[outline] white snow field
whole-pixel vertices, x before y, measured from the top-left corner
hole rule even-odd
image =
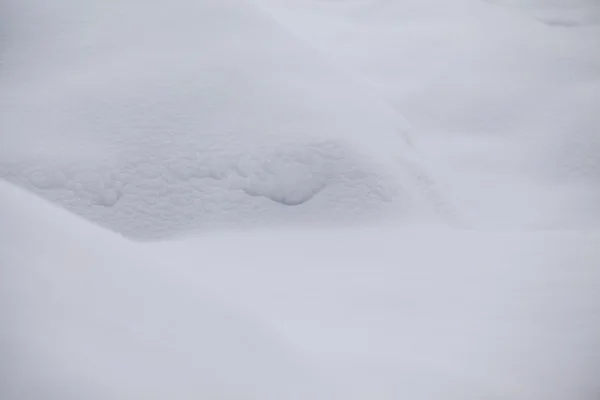
[[[133,399],[380,400],[596,400],[600,394],[600,24],[598,1],[586,0],[1,0],[0,5],[0,400],[129,400]]]

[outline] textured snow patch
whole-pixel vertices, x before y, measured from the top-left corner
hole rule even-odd
[[[13,166],[7,174],[10,179],[100,224],[133,237],[145,239],[181,234],[188,230],[229,226],[251,226],[269,221],[274,224],[294,221],[298,223],[355,220],[368,216],[384,215],[381,205],[401,206],[397,215],[407,219],[419,206],[410,192],[419,186],[436,187],[433,183],[409,177],[415,173],[409,164],[398,164],[398,169],[406,171],[403,187],[384,174],[377,174],[371,162],[335,143],[331,142],[302,146],[270,146],[241,154],[226,154],[219,157],[199,157],[196,152],[183,150],[163,158],[148,157],[111,164],[70,164],[57,159],[40,166],[39,160],[29,160],[22,169]],[[435,193],[424,193],[423,197],[434,199]],[[401,205],[397,200],[398,196],[405,199]]]
[[[60,1],[61,7],[50,7],[35,0],[6,1],[7,9],[15,24],[9,25],[0,86],[0,175],[111,229],[136,238],[166,237],[204,228],[306,222],[348,222],[379,219],[405,221],[441,218],[440,194],[409,139],[410,126],[395,110],[253,7],[239,1],[216,1],[153,3],[140,14],[137,1],[107,1],[100,9],[91,2]]]

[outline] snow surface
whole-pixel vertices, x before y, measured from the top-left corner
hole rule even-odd
[[[226,233],[169,242],[142,244],[129,242],[48,204],[4,182],[0,186],[0,255],[2,263],[2,398],[7,400],[38,399],[224,398],[231,399],[395,399],[407,396],[413,399],[596,399],[598,394],[600,318],[598,306],[600,234],[577,232],[517,233],[486,233],[442,229],[372,228],[344,230],[285,230]]]
[[[600,64],[598,2],[587,0],[108,0],[2,0],[0,8],[0,398],[8,400],[82,399],[229,399],[594,400],[600,394],[600,315],[598,306],[600,249]]]
[[[563,27],[582,27],[600,24],[600,3],[594,0],[486,0],[491,3],[517,9],[534,18],[550,26]]]
[[[151,247],[175,261],[174,275],[180,274],[182,280],[195,282],[214,295],[232,301],[271,322],[278,333],[286,338],[311,360],[315,369],[345,390],[352,399],[521,399],[536,400],[597,399],[600,388],[600,316],[598,309],[600,234],[574,232],[519,233],[515,232],[487,233],[438,229],[370,228],[359,230],[299,230],[255,231],[251,235],[230,233],[155,244]],[[219,260],[203,265],[185,263],[190,260]]]
[[[541,23],[526,12],[526,8],[566,16],[563,8],[582,10],[582,15],[589,16],[600,9],[597,1],[570,0],[492,1],[469,0],[343,1],[256,0],[278,20],[323,53],[335,64],[352,71],[414,125],[413,143],[428,155],[429,166],[437,171],[435,178],[449,182],[443,195],[452,199],[471,224],[480,228],[527,229],[600,227],[600,183],[598,174],[600,117],[597,111],[600,101],[600,33],[595,25],[588,29],[561,29]]]
[[[318,382],[267,326],[199,292],[199,287],[169,275],[170,264],[165,259],[163,265],[140,247],[84,221],[4,182],[0,182],[0,247],[2,310],[2,370],[0,396],[3,400],[86,399],[287,399],[319,398]]]
[[[5,0],[11,22],[6,30],[0,86],[0,131],[4,137],[0,155],[0,175],[63,205],[78,214],[131,237],[144,239],[166,237],[200,229],[310,221],[317,222],[381,218],[403,220],[442,219],[449,214],[433,180],[409,144],[409,124],[382,100],[362,88],[255,8],[238,1],[196,1],[154,2],[139,13],[139,1],[60,1]]]

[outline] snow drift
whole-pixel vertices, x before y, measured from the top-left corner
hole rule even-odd
[[[445,210],[433,181],[409,143],[409,126],[395,111],[292,36],[257,9],[238,1],[176,1],[142,4],[136,1],[55,1],[17,0],[4,2],[8,24],[2,51],[2,76],[0,83],[0,175],[107,227],[135,238],[159,238],[201,228],[292,222],[319,222],[385,218],[408,220],[434,216]]]
[[[598,26],[565,29],[539,22],[536,18],[566,18],[579,25],[599,15],[599,2],[584,0],[492,0],[324,1],[297,1],[257,0],[277,20],[329,57],[331,61],[351,71],[414,126],[413,140],[428,156],[428,166],[435,169],[437,178],[450,183],[443,192],[475,227],[518,229],[600,228],[600,181],[597,174],[599,117],[596,111],[600,103]]]
[[[243,0],[104,1],[82,0],[5,0],[0,3],[0,176],[111,230],[136,239],[163,239],[221,227],[295,226],[294,230],[223,232],[172,242],[133,243],[0,181],[0,396],[4,399],[239,399],[284,400],[334,398],[319,382],[323,378],[342,399],[412,399],[594,400],[598,395],[600,321],[597,313],[599,233],[566,229],[600,226],[600,170],[598,164],[598,52],[594,20],[577,17],[577,25],[547,21],[539,12],[566,5],[566,0],[518,2],[509,0],[305,1]],[[423,229],[421,223],[452,217],[454,204],[474,227],[547,228],[542,232],[495,232]],[[349,229],[347,225],[384,221],[403,226]],[[333,222],[344,222],[344,230],[323,229]],[[592,10],[592,3],[577,0],[578,8]]]
[[[303,399],[319,397],[317,382],[268,328],[204,295],[194,286],[169,274],[170,265],[149,257],[143,249],[26,193],[0,180],[0,318],[2,329],[0,336],[0,397],[5,400],[124,399],[192,399],[205,398],[238,399]]]
[[[451,230],[380,228],[349,230],[284,230],[221,234],[172,242],[136,244],[95,226],[7,183],[0,182],[0,317],[3,328],[0,337],[2,399],[105,399],[158,398],[194,399],[201,397],[236,399],[396,399],[404,395],[419,400],[486,398],[535,400],[594,399],[597,390],[599,321],[596,308],[600,276],[597,265],[600,235],[575,232],[522,233],[483,233]]]
[[[152,249],[177,261],[172,273],[198,285],[219,298],[237,302],[266,320],[302,354],[306,354],[311,366],[329,381],[338,384],[351,399],[463,400],[468,399],[535,400],[596,400],[600,370],[600,316],[597,311],[600,272],[596,266],[600,257],[600,237],[599,233],[563,232],[503,232],[487,233],[453,230],[390,228],[364,228],[360,229],[325,229],[258,231],[220,234],[147,245]],[[219,260],[202,267],[185,260]]]

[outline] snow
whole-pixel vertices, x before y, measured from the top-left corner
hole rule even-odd
[[[573,232],[521,233],[485,233],[443,229],[385,228],[254,231],[250,233],[225,233],[164,243],[136,244],[111,234],[5,183],[0,186],[2,262],[4,303],[3,343],[10,362],[2,398],[96,398],[100,399],[209,397],[279,399],[312,398],[369,398],[394,399],[407,394],[413,399],[468,398],[540,399],[593,399],[597,394],[599,320],[597,313],[597,291],[600,281],[597,265],[600,234]]]
[[[571,231],[539,233],[492,233],[424,228],[304,229],[223,233],[197,238],[145,244],[133,243],[75,217],[4,182],[0,186],[2,284],[3,324],[2,340],[6,372],[3,376],[3,399],[65,399],[194,398],[202,397],[279,399],[364,398],[394,399],[408,394],[412,399],[473,398],[529,399],[593,399],[597,394],[597,378],[600,368],[597,340],[600,334],[597,299],[600,276],[597,265],[600,234]]]
[[[168,273],[173,260],[158,260],[138,245],[116,236],[3,182],[0,186],[0,257],[2,268],[2,353],[3,370],[0,389],[1,398],[9,400],[32,399],[233,398],[282,399],[318,398],[318,381],[264,323],[199,292],[198,287],[177,279]]]
[[[164,238],[200,229],[280,224],[293,221],[340,222],[359,219],[431,220],[446,219],[437,204],[444,203],[432,180],[423,180],[429,173],[409,143],[410,127],[403,118],[378,98],[339,72],[315,51],[301,43],[257,9],[239,2],[175,2],[166,7],[158,1],[140,14],[136,1],[103,3],[99,10],[93,1],[39,2],[35,0],[7,2],[14,27],[8,30],[2,67],[0,132],[6,137],[0,155],[0,175],[111,229],[139,239]]]
[[[600,4],[593,0],[493,0],[486,0],[491,3],[519,10],[532,17],[550,26],[570,28],[573,27],[583,27],[591,25],[598,25],[600,22]]]
[[[600,187],[598,3],[590,0],[178,0],[142,2],[137,0],[4,0],[0,5],[0,395],[1,399],[235,399],[590,400],[598,398],[600,317],[596,297],[600,287]]]
[[[523,10],[528,6],[540,12],[561,12],[563,7],[581,10],[588,17],[598,10],[597,1],[504,1],[493,2],[473,0],[348,1],[344,2],[256,0],[278,20],[330,58],[332,62],[354,72],[366,86],[374,90],[414,126],[413,143],[427,156],[428,166],[436,171],[435,178],[449,183],[443,193],[474,227],[490,229],[526,229],[597,228],[600,223],[597,170],[597,132],[600,127],[600,119],[597,112],[600,56],[597,28],[566,30],[542,24]]]
[[[301,230],[253,231],[251,235],[226,233],[205,237],[153,244],[152,248],[175,259],[182,280],[197,282],[206,291],[238,304],[272,322],[279,333],[312,359],[314,368],[350,392],[349,398],[410,399],[593,399],[598,391],[600,320],[597,311],[597,290],[600,283],[600,272],[596,267],[600,251],[598,234],[574,232],[518,233],[488,233],[435,229],[370,228],[359,230]],[[205,266],[185,265],[188,259],[211,259],[220,261]]]

